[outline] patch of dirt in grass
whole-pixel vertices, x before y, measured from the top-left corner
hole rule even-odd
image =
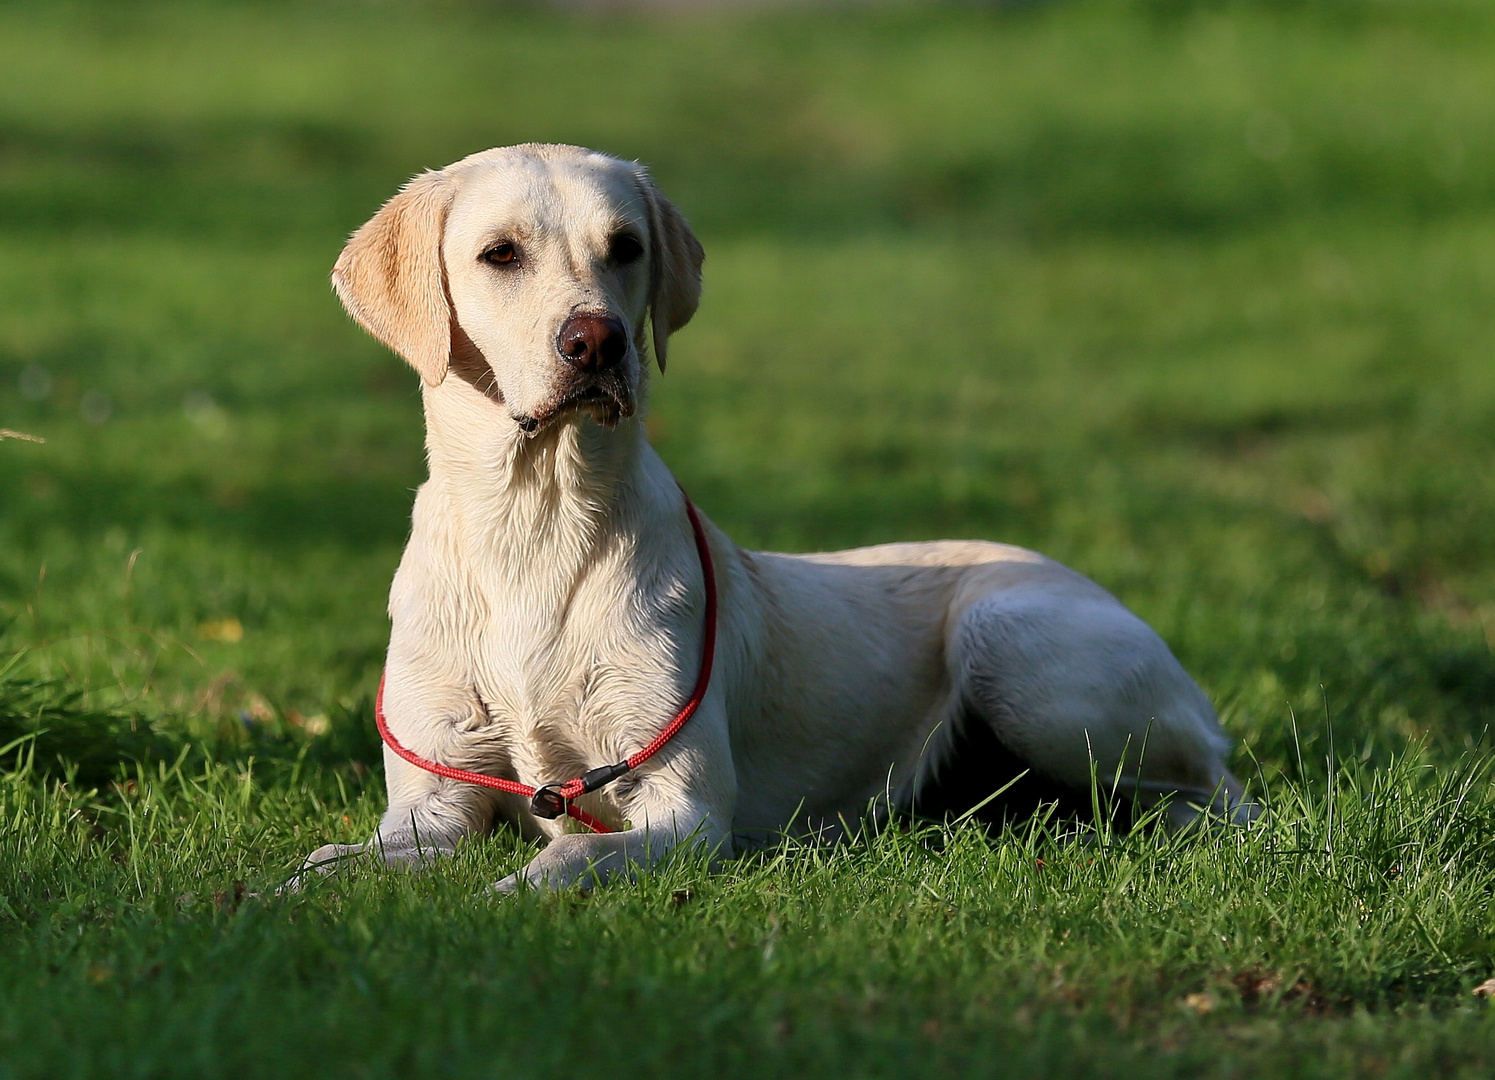
[[[1300,977],[1284,989],[1284,980],[1280,973],[1267,968],[1253,967],[1237,973],[1231,980],[1239,994],[1242,1005],[1248,1008],[1255,1008],[1265,1005],[1297,1004],[1307,1014],[1318,1016],[1347,1011],[1351,1002],[1345,998],[1334,998],[1315,986],[1308,980]]]

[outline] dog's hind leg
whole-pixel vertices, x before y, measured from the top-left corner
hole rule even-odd
[[[984,724],[1003,749],[1045,783],[1070,792],[1088,811],[1093,784],[1142,811],[1171,796],[1166,821],[1176,828],[1194,821],[1203,809],[1243,823],[1255,816],[1255,806],[1243,801],[1243,787],[1224,764],[1229,743],[1207,698],[1152,629],[1100,589],[1081,597],[1037,586],[993,591],[968,604],[953,627],[947,657],[954,687],[969,712],[968,722]]]

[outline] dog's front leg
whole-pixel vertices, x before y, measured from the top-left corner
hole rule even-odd
[[[650,818],[650,824],[614,833],[596,835],[572,833],[559,836],[519,871],[498,882],[493,888],[500,893],[514,892],[524,887],[559,889],[576,882],[585,888],[604,883],[616,874],[630,875],[637,870],[650,868],[683,843],[721,854],[730,837],[730,824],[699,807],[680,807],[663,819]]]
[[[372,839],[358,844],[327,844],[313,852],[303,863],[302,872],[332,872],[367,854],[392,865],[416,870],[453,853],[462,837],[490,832],[496,816],[520,817],[520,807],[515,799],[483,787],[438,777],[405,761],[386,746],[383,755],[389,805]],[[407,676],[392,664],[384,697],[385,714],[393,732],[405,746],[434,759],[467,764],[481,771],[502,774],[507,762],[470,760],[483,749],[479,733],[488,721],[480,703],[471,692]]]
[[[689,728],[637,774],[624,781],[633,784],[621,807],[633,826],[623,831],[603,834],[566,833],[556,838],[520,870],[495,884],[495,892],[508,893],[526,887],[560,889],[576,882],[585,888],[652,867],[681,845],[700,848],[718,857],[729,855],[736,789],[724,708],[709,696]]]

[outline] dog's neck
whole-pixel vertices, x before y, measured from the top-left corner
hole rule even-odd
[[[648,451],[641,420],[635,415],[607,429],[583,414],[561,418],[531,436],[519,428],[502,404],[462,380],[448,378],[441,386],[424,388],[428,459],[431,481],[444,489],[453,520],[442,524],[455,530],[463,543],[520,559],[531,559],[539,544],[547,547],[553,556],[568,552],[583,561],[634,492]]]

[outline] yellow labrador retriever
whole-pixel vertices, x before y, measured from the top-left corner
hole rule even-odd
[[[659,194],[643,167],[573,146],[526,145],[488,150],[412,180],[351,238],[333,270],[333,285],[353,319],[407,360],[422,377],[430,476],[415,498],[412,534],[392,586],[384,711],[391,736],[420,758],[540,787],[622,759],[651,741],[692,691],[703,655],[704,576],[681,491],[646,439],[640,418],[650,355],[664,369],[668,336],[690,321],[699,300],[703,251],[679,211]],[[1087,578],[1028,550],[987,542],[902,543],[828,554],[788,555],[743,551],[708,523],[704,527],[720,588],[716,664],[698,713],[654,759],[579,803],[615,831],[596,834],[567,829],[567,817],[538,817],[524,798],[433,774],[386,750],[388,811],[367,845],[326,845],[306,861],[310,870],[368,849],[392,862],[417,864],[503,822],[550,843],[498,889],[598,880],[653,862],[682,842],[726,852],[744,839],[791,828],[831,832],[873,810],[908,808],[959,752],[989,793],[1024,767],[1059,791],[1088,792],[1095,773],[1144,807],[1172,795],[1171,820],[1182,826],[1205,808],[1245,818],[1241,786],[1222,761],[1228,742],[1207,699],[1150,627]]]

